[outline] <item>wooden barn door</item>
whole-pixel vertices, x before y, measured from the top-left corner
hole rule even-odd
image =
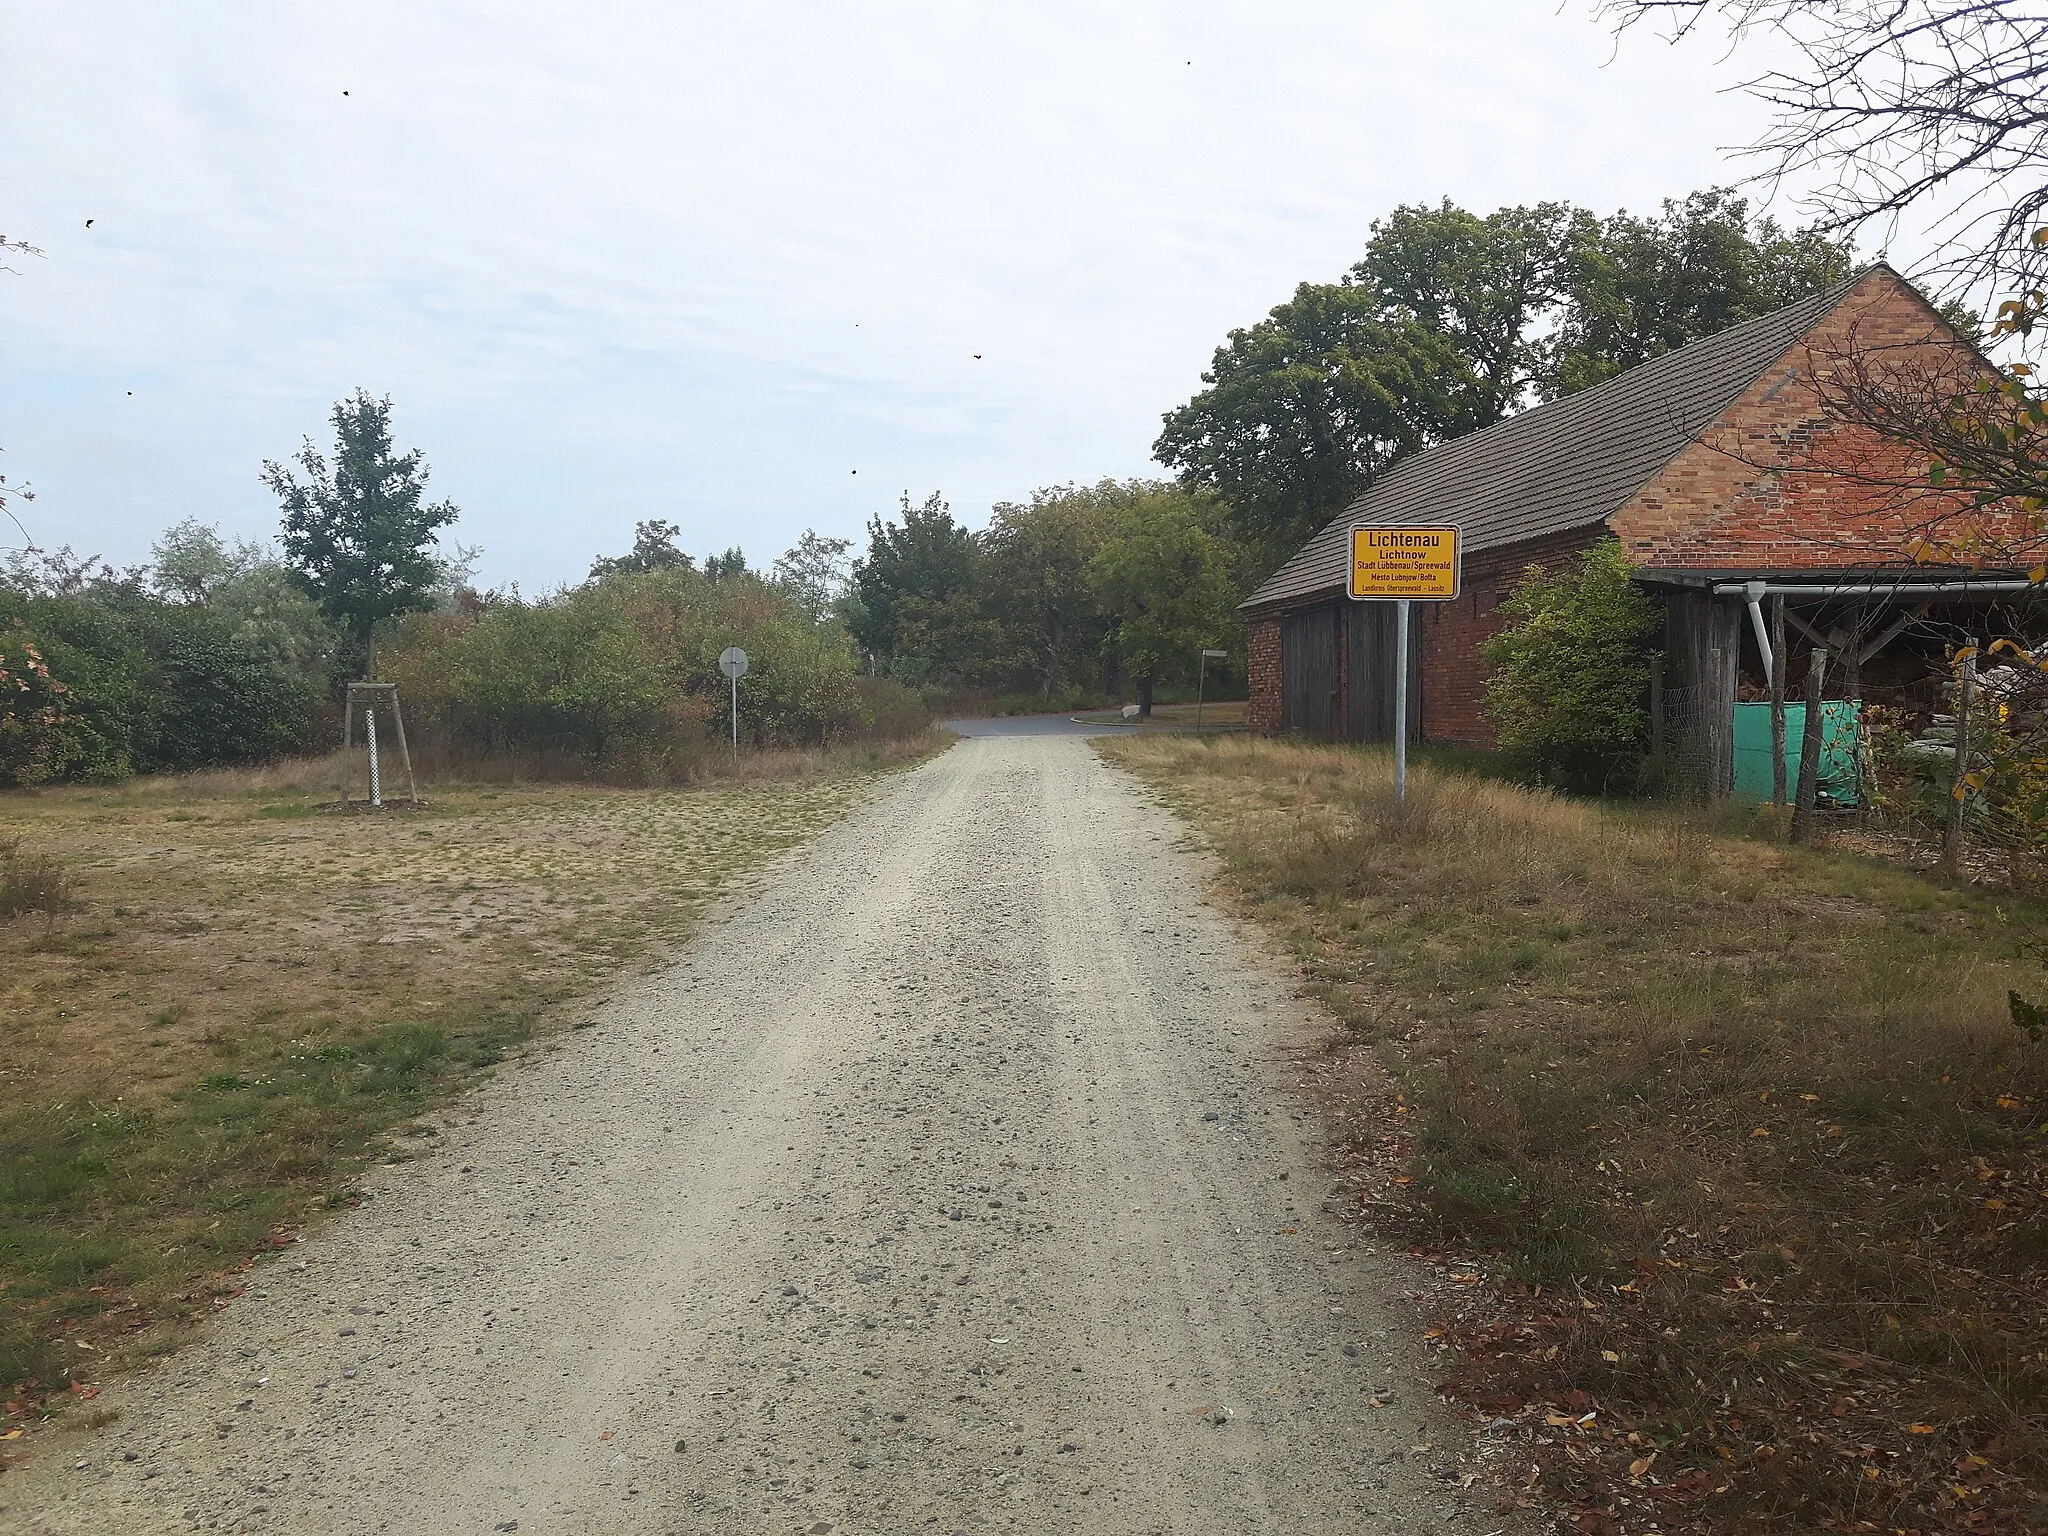
[[[1396,605],[1390,601],[1353,602],[1348,613],[1348,630],[1346,736],[1356,741],[1390,743],[1394,734],[1396,639]],[[1409,661],[1409,739],[1412,744],[1421,740],[1421,629],[1419,620],[1425,604],[1412,604]]]
[[[1339,720],[1338,699],[1340,608],[1333,604],[1288,614],[1281,625],[1282,730],[1320,737],[1335,737]]]

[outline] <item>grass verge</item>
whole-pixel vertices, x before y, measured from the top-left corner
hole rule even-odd
[[[2006,989],[2044,990],[2026,945],[2044,915],[2038,904],[1970,895],[1868,860],[1727,834],[1683,815],[1579,803],[1422,765],[1397,812],[1385,754],[1250,738],[1116,738],[1103,750],[1158,788],[1215,841],[1251,911],[1285,937],[1342,1028],[1326,1056],[1323,1090],[1344,1119],[1342,1157],[1360,1212],[1442,1259],[1473,1300],[1439,1322],[1448,1388],[1496,1428],[1508,1506],[1545,1489],[1583,1532],[2028,1531],[2048,1528],[2047,1052],[2011,1024]]]
[[[434,1133],[429,1114],[534,1038],[574,1021],[576,1004],[660,956],[777,854],[804,841],[858,800],[877,771],[937,751],[937,735],[886,746],[743,756],[722,778],[688,790],[634,791],[570,785],[437,784],[418,813],[343,816],[323,811],[335,778],[316,764],[0,796],[0,852],[40,897],[0,926],[0,1436],[96,1390],[89,1384],[134,1356],[162,1350],[238,1293],[255,1254],[291,1243],[309,1220],[350,1201],[360,1167],[394,1154],[388,1132]]]

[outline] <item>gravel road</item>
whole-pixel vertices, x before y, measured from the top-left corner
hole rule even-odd
[[[1284,980],[1201,895],[1205,870],[1174,817],[1072,735],[971,738],[885,787],[656,976],[630,984],[554,1053],[482,1090],[425,1156],[377,1174],[367,1206],[258,1272],[208,1338],[105,1394],[119,1421],[0,1480],[0,1529],[25,1532],[588,1533],[674,1532],[1469,1533],[1496,1528],[1460,1484],[1472,1446],[1429,1391],[1405,1262],[1355,1245],[1356,1233],[1324,1214],[1315,1127],[1286,1089],[1286,1055],[1314,1026]]]

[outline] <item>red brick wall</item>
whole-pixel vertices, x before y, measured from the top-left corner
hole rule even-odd
[[[1946,327],[1918,295],[1900,280],[1883,271],[1873,273],[1734,403],[1716,426],[1680,453],[1609,520],[1632,563],[1650,568],[1723,569],[1746,572],[1912,564],[1909,545],[1934,522],[1952,527],[1961,506],[1880,482],[1895,475],[1909,483],[1918,477],[1898,452],[1869,432],[1830,423],[1811,380],[1848,350],[1871,352],[1886,366],[1909,364],[1922,348],[1951,348]]]
[[[1278,617],[1261,617],[1250,623],[1247,666],[1249,697],[1245,722],[1250,729],[1269,732],[1278,731],[1281,721],[1281,680],[1280,623]]]
[[[1420,736],[1424,742],[1489,749],[1497,744],[1496,728],[1481,708],[1488,669],[1480,647],[1506,625],[1500,607],[1532,563],[1554,570],[1607,534],[1603,527],[1596,526],[1490,550],[1465,559],[1461,596],[1453,602],[1424,604],[1420,623],[1422,712]]]

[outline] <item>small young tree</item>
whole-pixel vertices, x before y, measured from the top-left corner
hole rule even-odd
[[[1511,623],[1483,648],[1492,669],[1484,706],[1498,726],[1501,749],[1524,766],[1565,787],[1596,793],[1632,784],[1638,779],[1649,743],[1647,700],[1652,641],[1662,622],[1657,605],[1633,585],[1620,542],[1609,538],[1587,551],[1575,567],[1553,573],[1533,564],[1503,608]]]
[[[817,624],[830,616],[836,603],[848,587],[851,540],[823,537],[807,527],[797,544],[774,561],[772,581],[801,606]]]
[[[189,517],[167,529],[153,545],[148,582],[160,597],[194,606],[206,603],[215,592],[263,564],[266,557],[262,547],[249,541],[227,542],[217,527]]]
[[[391,402],[359,389],[332,409],[335,448],[332,466],[307,438],[293,461],[305,474],[303,483],[287,465],[265,460],[262,479],[279,498],[283,512],[280,541],[298,581],[330,617],[344,625],[358,652],[367,656],[372,628],[380,620],[428,606],[449,575],[449,565],[434,553],[437,530],[455,522],[460,512],[451,502],[424,503],[428,472],[420,450],[394,454],[390,424]]]

